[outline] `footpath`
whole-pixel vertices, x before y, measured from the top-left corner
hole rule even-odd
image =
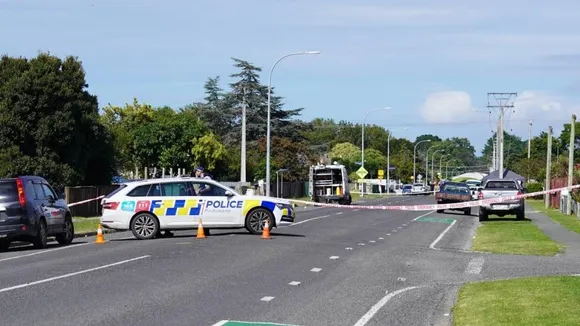
[[[574,232],[567,229],[563,226],[553,220],[548,216],[541,212],[534,210],[527,210],[526,215],[541,231],[553,240],[565,246],[566,246],[564,253],[558,255],[567,258],[580,258],[580,234]]]

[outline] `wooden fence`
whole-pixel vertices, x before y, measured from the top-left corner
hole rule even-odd
[[[568,182],[567,178],[553,178],[555,179],[551,179],[550,185],[550,189],[554,189],[558,188],[567,187],[568,183]],[[556,192],[558,193],[552,193],[551,192],[549,201],[550,203],[550,207],[558,209],[560,208],[560,192]]]
[[[65,187],[65,192],[66,200],[68,204],[96,198],[100,196],[108,194],[119,187],[116,185],[106,185],[104,186],[85,186]],[[101,200],[96,200],[70,207],[71,213],[74,216],[89,217],[100,216],[102,212],[102,208],[100,204]]]

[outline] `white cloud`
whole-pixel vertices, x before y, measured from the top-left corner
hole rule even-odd
[[[471,97],[467,92],[461,91],[442,91],[429,94],[420,109],[421,116],[429,123],[444,123],[464,121],[473,117],[475,108],[472,103]]]

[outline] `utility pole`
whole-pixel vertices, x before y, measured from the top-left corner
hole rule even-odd
[[[493,139],[497,137],[492,137],[493,146],[493,150],[492,167],[492,172],[497,170],[497,141]]]
[[[529,121],[528,136],[528,157],[527,155],[528,161],[528,172],[527,179],[529,183],[530,175],[530,168],[531,150],[531,136],[532,124],[532,120]]]
[[[246,88],[243,88],[242,109],[242,123],[241,130],[242,128],[241,151],[241,162],[240,181],[245,184],[246,180],[246,126]]]
[[[574,162],[575,140],[575,130],[576,116],[574,113],[572,116],[570,134],[569,153],[568,176],[568,187],[572,187],[573,183],[573,172]],[[569,194],[567,198],[566,213],[567,215],[571,215],[572,197],[572,193],[571,189],[568,189]]]
[[[550,191],[551,185],[551,168],[552,146],[552,126],[549,126],[548,131],[547,147],[546,170],[545,191]],[[544,198],[545,200],[545,207],[547,210],[550,206],[550,193],[546,193]]]
[[[488,99],[488,109],[498,109],[499,113],[499,117],[497,127],[497,141],[498,161],[498,165],[499,178],[503,180],[504,172],[504,136],[503,138],[504,123],[505,109],[509,108],[512,109],[514,108],[514,103],[518,93],[510,92],[512,93],[501,93],[493,92],[491,93],[487,93]],[[492,105],[492,98],[494,103]]]

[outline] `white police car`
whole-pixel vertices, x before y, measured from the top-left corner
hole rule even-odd
[[[177,177],[175,178],[161,178],[130,182],[121,184],[119,188],[106,196],[101,202],[103,209],[100,221],[102,226],[109,229],[122,230],[131,230],[137,239],[150,239],[160,235],[161,231],[197,229],[200,217],[204,229],[217,229],[246,228],[251,234],[260,234],[267,219],[271,228],[294,222],[295,212],[290,202],[283,199],[259,196],[248,196],[240,194],[232,189],[213,180],[190,177]]]

